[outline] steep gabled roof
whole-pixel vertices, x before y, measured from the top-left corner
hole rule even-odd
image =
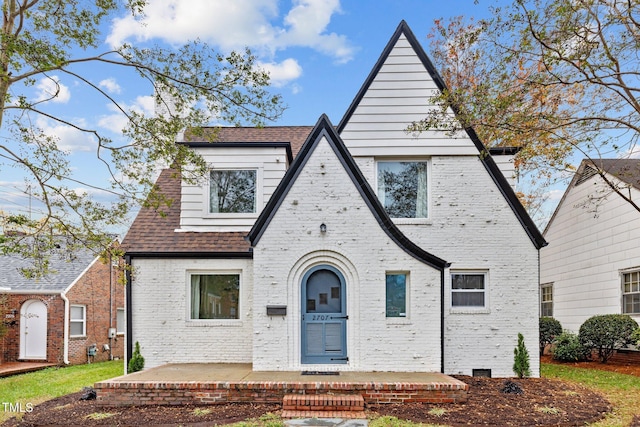
[[[249,233],[247,237],[252,246],[256,245],[284,200],[308,160],[321,140],[325,137],[336,155],[380,226],[391,239],[406,252],[415,258],[435,268],[442,270],[448,266],[447,262],[427,252],[409,240],[397,227],[390,218],[363,175],[338,134],[326,115],[322,115],[318,121],[315,127],[303,145],[294,162],[290,167]]]
[[[446,90],[446,85],[404,19],[399,25],[381,55],[340,122],[337,129],[338,133],[342,133],[363,98],[400,38],[404,35],[436,85],[440,91]],[[473,128],[469,127],[464,130],[477,149],[480,160],[521,224],[534,245],[538,249],[548,244],[518,199],[515,193]],[[454,107],[454,114],[458,113]]]
[[[179,172],[173,169],[167,169],[162,171],[156,183],[160,191],[167,199],[172,200],[172,204],[159,210],[142,207],[122,242],[122,247],[128,255],[139,257],[174,257],[189,256],[252,257],[250,244],[245,240],[246,232],[176,232],[180,227],[181,191],[181,178]],[[205,134],[198,136],[186,135],[186,143],[191,145],[200,143],[213,146],[260,144],[268,146],[285,142],[291,146],[291,152],[295,156],[313,128],[309,126],[294,126],[288,127],[276,126],[274,127],[254,128],[238,127],[205,129]],[[215,131],[215,142],[210,142],[210,133]]]
[[[581,185],[600,173],[603,172],[624,182],[639,190],[640,190],[640,159],[583,159],[572,179],[567,187],[554,212],[545,227],[544,234],[546,234],[557,215],[569,193],[575,187]]]

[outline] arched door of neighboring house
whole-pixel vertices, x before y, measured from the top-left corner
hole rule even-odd
[[[346,321],[348,317],[346,311],[346,303],[345,280],[341,273],[332,266],[321,265],[312,268],[303,276],[302,283],[302,363],[309,364],[339,364],[348,362],[346,343]]]
[[[20,328],[20,359],[37,359],[46,360],[47,356],[47,307],[42,301],[35,299],[24,302],[21,309]]]

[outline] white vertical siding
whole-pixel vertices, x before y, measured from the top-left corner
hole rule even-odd
[[[636,267],[640,269],[640,215],[631,205],[615,194],[610,194],[600,177],[596,176],[568,190],[545,234],[549,246],[541,250],[541,283],[553,283],[553,314],[561,323],[563,328],[577,332],[584,321],[593,315],[622,313],[622,299],[621,270]],[[630,189],[633,200],[640,200],[640,190]],[[589,202],[589,197],[595,197],[594,201]],[[640,315],[634,318],[640,322]]]

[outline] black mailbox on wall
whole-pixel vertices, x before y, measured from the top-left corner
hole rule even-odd
[[[286,314],[287,306],[285,305],[268,305],[267,308],[267,315],[272,316],[285,316]]]

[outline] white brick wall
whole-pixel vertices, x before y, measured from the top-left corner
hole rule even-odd
[[[180,259],[141,259],[133,258],[132,302],[132,312],[133,342],[140,341],[141,353],[145,359],[145,369],[168,363],[217,362],[251,363],[252,313],[252,295],[253,272],[250,260]],[[203,273],[221,271],[232,271],[241,273],[239,315],[239,320],[226,320],[188,321],[188,280],[187,275],[189,271]]]
[[[326,369],[404,371],[440,371],[440,272],[408,255],[384,233],[326,141],[322,141],[312,155],[254,250],[255,287],[254,302],[254,370]],[[302,276],[310,266],[325,263],[337,267],[343,274],[347,283],[347,344],[349,360],[348,365],[300,365],[300,289]],[[385,275],[386,271],[405,271],[410,273],[409,296],[409,314],[407,318],[389,319],[385,318]],[[287,304],[287,317],[267,317],[265,307],[269,304]],[[320,234],[320,223],[328,225],[326,234]]]

